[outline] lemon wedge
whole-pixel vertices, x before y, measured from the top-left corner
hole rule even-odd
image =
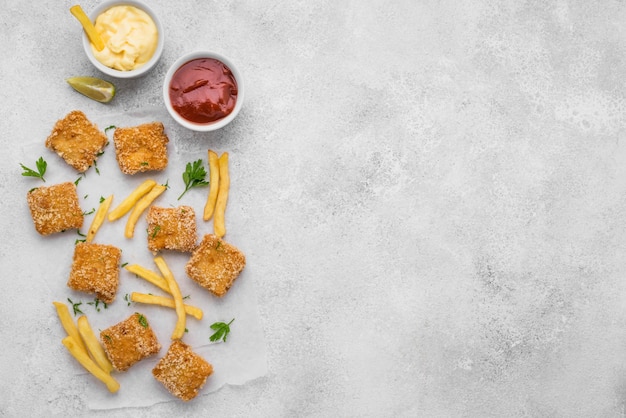
[[[70,86],[80,93],[92,99],[102,103],[107,103],[111,101],[115,95],[116,91],[115,86],[111,83],[95,77],[82,76],[68,78],[67,81]]]
[[[87,35],[89,39],[96,49],[98,51],[103,51],[105,44],[96,30],[93,24],[80,5],[75,5],[70,8],[71,14],[80,22]]]

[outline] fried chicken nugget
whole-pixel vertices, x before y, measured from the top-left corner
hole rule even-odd
[[[96,125],[90,121],[82,111],[74,110],[63,118],[57,121],[51,133],[47,138],[45,143],[46,147],[54,151],[70,165],[79,172],[84,172],[93,165],[107,144],[108,140],[104,132],[100,131]]]
[[[208,377],[213,373],[213,369],[212,365],[199,355],[193,352],[189,346],[179,340],[175,340],[171,345],[166,354],[157,364],[152,371],[154,377],[171,393],[184,401],[188,401],[196,397],[199,391],[204,385]]]
[[[167,146],[169,139],[165,133],[163,124],[160,122],[151,122],[132,127],[124,127],[116,128],[114,134],[114,142],[117,161],[121,171],[126,174],[135,174],[139,172],[152,171],[160,171],[165,169],[168,163]]]
[[[80,206],[75,183],[70,182],[66,182],[50,186],[43,186],[30,190],[27,194],[27,200],[35,228],[42,235],[47,235],[64,231],[64,230],[78,228],[82,227],[84,220],[84,215]]]

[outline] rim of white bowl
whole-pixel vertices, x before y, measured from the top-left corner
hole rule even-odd
[[[174,120],[184,127],[199,132],[207,132],[217,130],[229,124],[237,115],[243,106],[244,94],[244,80],[238,68],[232,60],[220,53],[211,51],[195,51],[186,54],[177,59],[170,67],[164,79],[163,88],[163,100],[168,111]],[[201,58],[212,58],[220,61],[226,65],[231,71],[237,83],[237,100],[233,109],[230,114],[223,118],[213,122],[203,124],[191,122],[183,118],[171,105],[169,94],[169,86],[175,72],[184,64],[192,60]]]
[[[91,21],[94,22],[99,15],[114,6],[127,5],[136,7],[146,12],[152,19],[157,27],[158,35],[158,42],[157,47],[151,59],[138,69],[126,71],[117,70],[106,66],[96,59],[92,51],[90,42],[84,30],[82,34],[83,47],[90,62],[101,72],[112,77],[125,79],[138,77],[144,75],[154,67],[161,57],[164,48],[165,38],[163,27],[160,20],[156,14],[148,5],[143,2],[135,0],[112,0],[100,3],[88,14]]]

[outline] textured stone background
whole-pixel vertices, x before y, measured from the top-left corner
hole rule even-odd
[[[72,75],[98,75],[82,54],[77,24],[67,11],[73,2],[4,0],[0,23],[2,95],[1,107],[0,210],[2,284],[0,361],[0,416],[290,416],[624,417],[626,390],[626,267],[626,142],[625,103],[626,4],[622,1],[329,1],[227,2],[190,0],[149,2],[162,17],[168,39],[160,66],[144,79],[118,82],[119,95],[107,106],[75,94],[62,80]],[[243,386],[228,387],[184,405],[173,401],[144,409],[88,411],[66,375],[59,375],[59,350],[45,350],[59,341],[47,334],[42,317],[51,315],[44,279],[27,275],[33,250],[19,232],[29,226],[18,162],[31,157],[24,151],[41,142],[54,121],[76,107],[88,113],[108,113],[162,105],[161,82],[168,67],[181,53],[208,48],[227,54],[241,66],[248,86],[245,107],[235,123],[215,135],[188,134],[190,150],[216,146],[236,154],[238,206],[229,209],[240,216],[254,266],[261,319],[268,342],[268,375]],[[88,10],[97,3],[90,0],[81,3]]]

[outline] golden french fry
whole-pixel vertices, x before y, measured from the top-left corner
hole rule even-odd
[[[95,335],[90,325],[86,316],[84,314],[78,318],[77,323],[78,330],[81,337],[93,359],[100,368],[106,373],[110,373],[113,369],[112,365],[98,339]]]
[[[89,39],[96,49],[97,51],[101,51],[104,49],[105,45],[101,37],[95,28],[93,24],[87,15],[83,10],[80,5],[75,5],[70,8],[71,14],[80,22],[83,28]]]
[[[206,203],[204,209],[203,217],[204,221],[208,221],[213,215],[217,198],[218,193],[219,181],[219,166],[218,157],[217,153],[211,150],[208,150],[209,179],[209,192]]]
[[[89,229],[86,238],[86,242],[91,243],[95,235],[103,223],[105,219],[113,199],[113,195],[110,195],[100,203],[100,204]]]
[[[69,336],[73,337],[80,348],[86,353],[86,348],[81,338],[78,330],[72,318],[68,308],[66,304],[56,301],[52,303],[55,307],[59,318],[63,327]]]
[[[127,222],[125,229],[125,238],[133,238],[135,226],[139,218],[145,209],[159,196],[168,188],[163,185],[154,185],[154,187],[135,204],[132,211],[129,216]]]
[[[229,192],[230,181],[228,169],[228,153],[224,152],[219,158],[219,187],[217,199],[215,206],[214,220],[213,221],[215,235],[220,238],[224,236],[226,232],[225,223],[225,213]]]
[[[156,184],[155,180],[148,179],[135,188],[128,197],[121,202],[117,207],[108,214],[108,220],[113,221],[118,219],[125,215],[135,205],[139,199],[150,191]]]
[[[158,305],[170,308],[175,308],[175,303],[174,299],[166,297],[154,295],[135,292],[131,292],[131,301],[139,303]],[[184,309],[186,314],[190,315],[199,320],[203,318],[203,311],[199,308],[190,305],[184,304]]]
[[[170,291],[175,303],[175,308],[177,316],[177,320],[171,339],[174,340],[181,339],[184,335],[186,324],[186,317],[182,295],[179,287],[171,271],[167,265],[163,257],[158,256],[153,260],[161,272],[168,284]]]
[[[170,293],[170,289],[168,284],[166,280],[161,276],[157,273],[141,266],[136,264],[128,265],[123,267],[128,271],[137,275],[138,276],[151,283],[168,293]]]
[[[80,348],[77,341],[74,337],[68,336],[62,340],[63,345],[67,348],[71,355],[87,370],[98,379],[105,383],[110,392],[117,392],[120,386],[118,382],[108,373],[103,370],[91,359],[87,353]]]

